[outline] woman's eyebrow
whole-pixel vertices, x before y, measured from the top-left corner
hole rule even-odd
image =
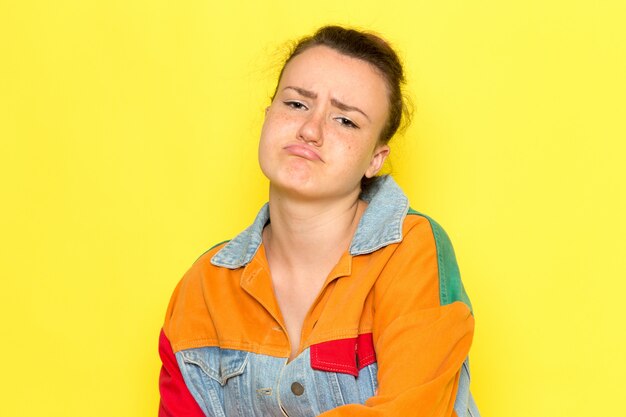
[[[299,87],[292,86],[288,86],[283,89],[284,90],[290,89],[294,90],[301,95],[307,98],[313,99],[317,98],[317,94],[313,92]]]
[[[369,121],[371,121],[368,115],[363,111],[357,107],[346,104],[334,98],[331,100],[331,104],[341,110],[346,111],[355,111],[360,113]],[[299,87],[291,86],[286,86],[283,90],[291,89],[295,91],[299,94],[307,98],[313,99],[317,98],[317,94],[309,90],[304,89]]]
[[[371,120],[370,119],[366,113],[357,107],[348,105],[339,101],[339,100],[333,98],[332,100],[331,98],[331,104],[341,110],[346,111],[355,111],[360,113],[369,121]]]

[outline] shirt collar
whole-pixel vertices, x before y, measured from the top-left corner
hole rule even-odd
[[[370,253],[388,245],[402,241],[402,226],[409,207],[408,199],[391,176],[386,175],[375,178],[363,191],[359,197],[369,203],[360,221],[350,246],[349,251],[352,256]],[[269,205],[267,202],[260,210],[252,224],[228,243],[212,257],[211,264],[231,269],[236,269],[247,265],[255,255],[262,242],[262,230],[269,220]]]

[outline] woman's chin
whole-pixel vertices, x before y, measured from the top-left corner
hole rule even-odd
[[[264,172],[265,176],[269,179],[270,183],[282,189],[298,191],[296,190],[307,190],[319,188],[319,179],[309,167],[300,165],[292,165],[286,169],[270,170]]]
[[[270,178],[270,197],[290,198],[290,199],[315,202],[329,202],[335,200],[342,200],[351,195],[358,196],[360,191],[359,185],[352,187],[348,186],[344,187],[339,187],[337,181],[330,183],[323,181],[315,181],[310,178],[299,178],[294,176],[282,181],[272,181]]]
[[[320,195],[320,191],[323,191],[322,187],[316,184],[307,177],[292,176],[288,178],[274,180],[270,179],[270,185],[273,190],[278,192],[282,195],[304,198],[314,198]]]

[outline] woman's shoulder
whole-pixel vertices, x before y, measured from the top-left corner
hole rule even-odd
[[[197,258],[187,270],[176,286],[171,296],[166,315],[163,330],[166,336],[171,343],[175,351],[183,348],[200,344],[212,343],[216,337],[211,327],[206,324],[211,322],[211,316],[208,305],[214,302],[212,293],[219,287],[218,283],[234,279],[223,272],[222,269],[211,264],[211,259],[227,242],[222,242],[213,246]]]
[[[451,245],[448,235],[441,225],[430,216],[412,208],[409,208],[402,226],[402,240],[404,244],[418,244],[423,246],[434,245],[435,247],[445,245]]]
[[[211,262],[212,257],[224,247],[228,241],[224,241],[214,245],[200,255],[188,268],[178,283],[172,295],[172,301],[180,300],[181,298],[200,297],[202,293],[201,289],[207,285],[206,280],[211,278],[219,268],[213,265]]]
[[[412,208],[409,208],[403,225],[403,240],[415,241],[416,240],[431,240],[437,249],[452,249],[452,244],[447,232],[444,229],[437,221],[430,216]]]
[[[403,239],[400,244],[403,248],[402,253],[420,260],[418,264],[424,264],[428,258],[428,264],[432,264],[437,278],[440,305],[447,305],[459,300],[471,308],[471,304],[463,285],[460,272],[452,242],[448,234],[440,224],[431,217],[410,207],[403,225]]]

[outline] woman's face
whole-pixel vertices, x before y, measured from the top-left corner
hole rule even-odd
[[[325,46],[317,46],[306,50],[291,60],[285,68],[272,104],[267,108],[259,146],[259,162],[263,172],[275,188],[306,198],[328,198],[345,196],[358,191],[363,176],[372,177],[378,172],[389,152],[388,146],[379,144],[378,139],[388,116],[388,95],[385,80],[369,63],[339,53]]]

